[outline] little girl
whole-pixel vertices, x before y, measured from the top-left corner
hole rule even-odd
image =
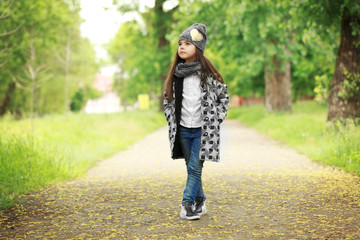
[[[189,220],[200,219],[200,215],[206,213],[205,196],[203,190],[201,176],[204,161],[208,161],[219,162],[220,125],[226,117],[229,104],[229,99],[227,87],[224,83],[221,75],[211,62],[203,55],[207,43],[206,25],[195,23],[181,33],[178,42],[178,49],[164,85],[164,112],[168,122],[170,146],[173,159],[185,158],[187,170],[187,179],[181,206],[180,217]]]

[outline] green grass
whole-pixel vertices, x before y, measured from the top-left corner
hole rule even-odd
[[[339,167],[345,170],[356,174],[360,177],[360,127],[349,122],[344,126],[338,123],[333,124],[326,122],[327,112],[327,106],[323,104],[311,101],[298,102],[293,105],[293,110],[292,114],[282,113],[267,113],[264,106],[260,105],[230,109],[228,116],[231,118],[236,119],[248,126],[256,129],[273,139],[278,140],[290,146],[295,148],[298,152],[303,153],[313,160],[328,165]]]
[[[99,115],[74,114],[50,116],[34,120],[34,134],[30,133],[30,120],[17,121],[0,119],[0,209],[11,207],[21,195],[59,181],[81,176],[98,161],[126,148],[133,143],[166,123],[163,113],[152,111],[132,111],[119,114]]]

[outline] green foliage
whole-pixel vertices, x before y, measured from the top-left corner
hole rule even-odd
[[[34,136],[30,136],[30,122],[26,120],[21,121],[1,120],[0,129],[0,208],[10,207],[20,195],[58,181],[80,176],[95,163],[103,158],[108,157],[127,147],[150,132],[165,124],[163,113],[148,111],[140,112],[126,112],[119,114],[101,115],[68,114],[35,119],[34,123],[36,131]]]
[[[293,1],[257,1],[243,0],[217,1],[180,1],[174,14],[174,24],[170,25],[169,18],[162,19],[163,26],[170,26],[164,30],[154,27],[159,16],[154,15],[152,10],[147,10],[141,14],[146,24],[131,23],[121,27],[117,36],[109,45],[109,51],[113,57],[113,62],[119,63],[123,72],[117,76],[121,96],[133,100],[141,90],[149,91],[153,85],[158,83],[151,78],[159,79],[164,72],[164,64],[170,63],[172,59],[161,54],[167,55],[166,51],[156,51],[154,46],[158,42],[151,42],[159,35],[158,31],[166,31],[172,53],[176,52],[177,42],[180,32],[195,22],[204,22],[208,28],[208,42],[205,54],[220,71],[229,87],[230,94],[249,96],[263,96],[265,87],[264,74],[265,65],[271,71],[271,57],[276,56],[281,61],[291,61],[291,76],[293,99],[297,100],[303,97],[315,97],[314,89],[320,90],[315,76],[321,76],[322,80],[331,79],[333,74],[339,36],[339,20],[341,15],[353,1],[325,1],[318,3],[309,0]],[[138,11],[140,2],[136,1],[121,7],[122,11]],[[333,13],[335,17],[319,16],[319,12],[326,14]],[[356,12],[357,2],[351,11]],[[322,87],[326,88],[329,83],[324,83]],[[118,0],[119,4],[125,2]],[[146,26],[146,30],[140,27]],[[154,94],[160,94],[157,90]]]
[[[21,89],[18,84],[14,90],[8,91],[10,85],[16,80],[29,90],[31,83],[29,75],[29,67],[38,71],[36,78],[37,84],[34,96],[34,110],[39,115],[54,112],[63,112],[65,97],[65,70],[63,61],[65,54],[66,43],[70,37],[71,49],[69,76],[69,93],[70,97],[80,86],[88,85],[94,81],[94,75],[98,67],[95,61],[95,52],[89,41],[80,36],[80,27],[81,23],[79,1],[57,0],[37,0],[33,1],[0,1],[0,16],[4,11],[8,13],[5,18],[0,18],[0,33],[10,33],[0,38],[0,64],[5,63],[0,69],[0,107],[4,104],[6,94],[10,99],[9,103],[1,114],[8,112],[19,115],[26,116],[29,109],[30,91]]]
[[[157,51],[157,43],[153,37],[147,32],[137,22],[133,21],[122,25],[115,36],[108,45],[108,51],[114,62],[119,63],[122,70],[119,74],[115,75],[116,85],[123,100],[132,102],[137,99],[138,94],[145,93],[160,94],[161,83],[159,78],[160,72],[159,54]]]
[[[330,36],[330,39],[334,32],[340,33],[340,27],[341,23],[349,21],[349,22],[345,24],[349,24],[352,30],[352,36],[360,36],[360,28],[359,24],[360,10],[360,2],[356,0],[339,0],[335,1],[331,0],[324,0],[320,2],[312,0],[300,0],[296,2],[297,13],[305,19],[308,19],[303,24],[307,29],[311,29],[316,30],[317,34],[321,36],[324,42],[328,42]],[[360,45],[360,41],[352,43],[357,47]]]
[[[319,33],[326,37],[327,37],[332,27],[337,26],[339,29],[341,19],[345,16],[351,18],[351,25],[353,28],[353,34],[359,33],[359,29],[356,21],[359,16],[360,12],[360,5],[359,1],[355,0],[339,0],[335,1],[331,0],[324,0],[320,2],[313,0],[299,0],[296,4],[297,9],[302,15],[309,20],[304,24],[316,28]]]
[[[18,198],[21,195],[34,189],[42,187],[54,181],[58,181],[75,175],[75,173],[70,170],[74,168],[73,163],[65,153],[58,150],[56,146],[50,144],[45,147],[36,140],[28,135],[18,136],[7,137],[3,136],[0,139],[1,152],[0,150],[1,173],[0,180],[0,208],[5,208],[10,206],[12,202]]]
[[[315,100],[322,102],[326,102],[328,98],[329,94],[330,86],[330,81],[326,75],[317,76],[319,75],[315,76],[315,85],[314,91],[316,95],[315,96]]]
[[[119,12],[136,14],[141,20],[136,21],[134,20],[122,25],[118,31],[114,39],[110,40],[108,47],[108,52],[112,58],[113,64],[118,64],[121,71],[115,75],[117,88],[124,104],[134,102],[139,94],[150,94],[152,101],[158,101],[159,97],[162,93],[162,86],[166,76],[170,62],[170,48],[167,40],[165,36],[169,30],[172,22],[172,13],[177,9],[175,8],[164,12],[163,5],[167,0],[156,0],[153,8],[140,9],[140,1],[135,1],[113,0],[114,3],[119,5]]]
[[[346,78],[344,80],[340,90],[337,95],[345,100],[360,94],[360,73],[351,73],[347,71],[345,71],[344,74]]]
[[[79,112],[81,110],[85,103],[84,97],[84,93],[82,89],[79,89],[73,96],[71,99],[71,102],[70,107],[71,111],[75,112]]]
[[[355,174],[360,175],[360,123],[349,119],[344,122],[340,121],[331,122],[326,125],[325,131],[329,136],[331,142],[334,139],[338,139],[336,146],[332,146],[332,149],[329,149],[329,153],[324,161],[327,164],[343,168],[347,171],[357,173]]]
[[[321,103],[308,101],[306,102],[298,102],[293,105],[293,114],[280,114],[268,113],[263,106],[243,107],[230,109],[229,113],[229,117],[240,121],[251,127],[253,127],[272,138],[279,140],[305,154],[317,162],[335,166],[360,175],[360,126],[350,123],[345,125],[341,124],[331,125],[331,123],[326,123],[327,105]]]
[[[295,100],[305,96],[314,96],[315,76],[320,75],[326,75],[329,80],[332,76],[339,33],[330,26],[326,39],[322,39],[318,33],[309,27],[298,9],[299,5],[295,2],[285,1],[232,1],[208,1],[200,2],[180,1],[178,12],[174,15],[178,22],[169,36],[174,50],[180,30],[195,22],[201,22],[206,23],[208,30],[208,43],[205,54],[220,71],[229,87],[230,94],[236,94],[246,96],[263,96],[265,84],[264,77],[264,70],[265,64],[269,64],[271,56],[276,55],[283,61],[291,60],[292,88],[293,96]]]
[[[113,0],[122,12],[136,12],[143,21],[135,21],[122,24],[117,34],[108,44],[108,51],[114,63],[119,64],[121,71],[115,76],[117,88],[124,102],[134,102],[139,93],[150,93],[152,99],[156,99],[161,93],[160,89],[172,57],[176,50],[178,36],[180,32],[194,22],[204,22],[208,27],[208,43],[205,54],[220,71],[229,87],[230,94],[249,96],[264,96],[264,68],[272,69],[270,58],[276,56],[282,61],[291,61],[292,91],[294,101],[305,96],[315,97],[314,89],[324,91],[328,83],[319,83],[315,76],[319,76],[324,81],[332,78],[339,37],[340,21],[343,16],[350,16],[353,35],[359,34],[360,29],[356,20],[359,15],[360,4],[354,0],[346,0],[336,1],[326,0],[319,2],[311,0],[287,1],[252,1],[248,0],[238,1],[234,0],[224,1],[180,1],[177,7],[169,12],[160,11],[164,0],[156,1],[156,7],[140,10],[140,1]],[[71,37],[71,61],[69,81],[69,96],[73,96],[83,85],[90,85],[94,78],[94,73],[98,67],[95,61],[95,53],[89,41],[80,36],[79,1],[59,0],[37,0],[33,1],[14,1],[12,5],[7,1],[0,1],[0,12],[8,16],[0,19],[0,33],[10,33],[0,37],[0,64],[5,64],[0,70],[0,106],[4,103],[5,96],[9,95],[11,100],[5,111],[25,115],[29,110],[30,93],[17,88],[8,92],[14,78],[26,78],[26,68],[29,63],[29,47],[32,40],[36,48],[36,57],[35,66],[47,66],[38,76],[38,81],[42,83],[35,92],[35,110],[38,115],[64,111],[65,92],[63,90],[65,83],[65,66],[59,59],[64,59],[67,40]]]
[[[82,88],[79,88],[74,94],[71,99],[70,109],[74,112],[79,112],[85,105],[88,99],[95,99],[101,97],[101,93],[96,89],[92,87],[86,86]]]
[[[323,81],[328,80],[328,82],[322,84],[321,88],[328,91],[330,87],[330,81],[334,73],[334,68],[338,46],[338,39],[339,35],[335,29],[326,39],[322,39],[320,34],[313,29],[303,26],[304,29],[297,36],[297,41],[300,42],[297,54],[294,54],[292,61],[292,81],[293,99],[299,99],[302,95],[309,96],[316,96],[317,92],[313,90],[319,86],[317,76],[321,77]]]

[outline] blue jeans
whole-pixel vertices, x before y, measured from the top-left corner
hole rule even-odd
[[[180,141],[183,152],[185,157],[185,161],[187,169],[187,180],[185,189],[183,194],[183,198],[182,202],[189,202],[194,203],[195,199],[199,197],[206,199],[203,191],[202,182],[201,178],[203,165],[204,161],[200,160],[199,159],[200,144],[201,134],[201,128],[187,128],[180,125]]]

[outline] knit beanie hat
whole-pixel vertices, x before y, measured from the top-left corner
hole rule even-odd
[[[178,41],[183,40],[190,42],[196,46],[200,51],[204,52],[206,45],[207,42],[206,27],[204,24],[199,23],[195,23],[189,27],[184,31],[180,34],[179,39]]]

